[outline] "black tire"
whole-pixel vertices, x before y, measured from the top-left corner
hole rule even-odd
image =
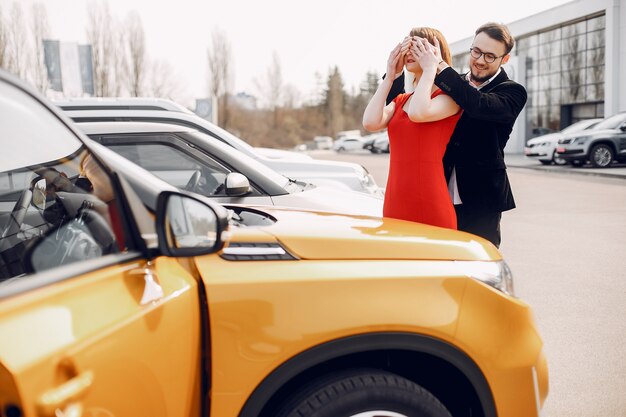
[[[539,160],[542,165],[550,165],[552,162],[553,161]]]
[[[584,161],[577,160],[574,160],[570,161],[570,164],[575,167],[582,167],[584,165]]]
[[[590,154],[590,161],[592,165],[597,168],[604,168],[610,166],[613,160],[615,155],[613,149],[609,145],[605,144],[599,144],[592,147]]]
[[[370,416],[391,417],[451,417],[451,415],[441,402],[428,391],[411,381],[395,374],[377,370],[356,370],[345,373],[332,375],[312,383],[286,403],[278,413],[276,417],[353,417],[366,412],[377,411]]]
[[[567,165],[568,163],[565,159],[561,158],[557,155],[556,151],[553,152],[552,163],[553,161],[555,165],[562,166]]]

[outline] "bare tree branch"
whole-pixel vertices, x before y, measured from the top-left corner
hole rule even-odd
[[[22,24],[23,20],[23,16],[21,4],[16,2],[12,4],[9,22],[7,26],[8,30],[8,69],[20,78],[25,78],[30,59],[29,49],[26,45],[26,37],[25,28]]]
[[[6,23],[3,14],[1,6],[0,8],[0,68],[7,69],[8,61],[8,36]]]
[[[146,47],[144,31],[140,16],[137,12],[132,12],[127,18],[125,27],[126,41],[128,53],[127,86],[131,96],[141,96],[144,91],[145,66],[146,58]]]
[[[39,2],[32,5],[32,31],[34,46],[34,54],[33,77],[35,87],[40,91],[45,93],[48,86],[48,79],[44,56],[43,40],[49,36],[50,27],[49,29],[47,11],[45,5]]]
[[[87,38],[92,46],[94,77],[94,88],[96,96],[110,96],[113,91],[111,71],[115,70],[113,23],[107,0],[100,2],[93,1],[88,4]]]
[[[207,51],[209,74],[209,89],[210,93],[221,101],[220,110],[218,113],[218,120],[222,120],[219,124],[223,127],[227,127],[229,121],[228,104],[228,95],[231,85],[231,61],[232,61],[230,44],[224,32],[216,28],[212,34],[212,46]]]

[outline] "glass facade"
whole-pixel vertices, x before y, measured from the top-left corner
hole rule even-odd
[[[526,139],[560,129],[585,118],[604,117],[605,14],[587,17],[573,22],[564,23],[546,30],[517,38],[512,55],[523,61],[520,69],[525,68],[525,86],[528,92],[528,100],[526,108]],[[467,72],[469,68],[469,52],[453,56],[454,68],[461,72]]]

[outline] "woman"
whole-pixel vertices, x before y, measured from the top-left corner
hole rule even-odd
[[[445,38],[438,30],[430,28],[414,28],[404,40],[393,49],[387,62],[387,75],[368,104],[363,117],[363,124],[366,130],[373,132],[387,128],[390,146],[390,164],[383,211],[383,216],[456,229],[456,214],[447,188],[442,161],[443,155],[461,113],[460,107],[449,97],[434,85],[437,64],[427,60],[419,61],[426,49],[440,47],[442,60],[451,65],[451,54]],[[393,80],[401,73],[403,67],[412,75],[414,92],[400,95],[385,107],[385,100],[391,88]]]

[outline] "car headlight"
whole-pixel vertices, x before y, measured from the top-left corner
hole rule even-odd
[[[515,297],[512,272],[504,260],[500,261],[455,261],[455,263],[460,269],[461,273],[471,278],[478,280],[499,290],[506,294]]]
[[[359,166],[354,168],[363,189],[374,195],[380,195],[379,188],[375,181],[373,177],[364,166],[359,165]]]
[[[581,144],[581,145],[586,143],[590,138],[590,136],[582,136],[584,137],[579,137],[574,139],[573,144]]]

